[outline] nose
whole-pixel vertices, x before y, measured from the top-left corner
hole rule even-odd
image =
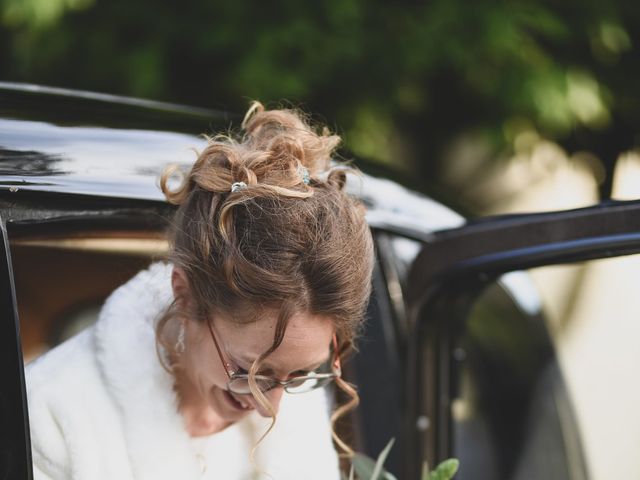
[[[280,401],[282,397],[284,389],[280,386],[278,386],[264,393],[265,396],[273,409],[274,413],[278,413]],[[257,400],[253,397],[251,397],[251,401],[252,405],[261,416],[266,418],[270,418],[271,416],[268,410],[259,404]]]

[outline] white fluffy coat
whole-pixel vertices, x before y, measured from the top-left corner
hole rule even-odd
[[[207,447],[206,461],[186,431],[179,413],[171,375],[162,368],[156,355],[154,325],[159,313],[173,299],[170,283],[171,265],[156,263],[119,288],[107,299],[96,324],[33,362],[26,368],[28,403],[35,479],[114,480],[242,479],[271,478],[275,480],[304,479],[331,480],[339,478],[337,454],[332,446],[326,394],[321,390],[302,395],[284,395],[275,428],[257,449],[254,466],[249,461],[250,450],[269,423],[254,412],[239,422],[212,436]]]

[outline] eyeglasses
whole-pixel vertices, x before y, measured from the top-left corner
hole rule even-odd
[[[259,390],[264,393],[278,386],[282,386],[286,392],[295,394],[300,393],[305,393],[325,386],[336,378],[341,376],[341,365],[339,355],[336,335],[334,333],[332,342],[334,358],[332,364],[332,372],[328,373],[324,373],[310,372],[306,375],[300,376],[296,376],[284,381],[269,376],[261,375],[255,375],[254,378]],[[225,359],[215,336],[211,323],[207,322],[211,336],[228,378],[227,389],[235,394],[242,395],[252,395],[249,385],[249,374],[245,373],[237,373]]]

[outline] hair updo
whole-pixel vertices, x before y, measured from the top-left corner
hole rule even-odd
[[[337,335],[339,351],[343,353],[350,348],[362,322],[370,291],[374,255],[371,234],[365,219],[364,206],[345,192],[346,174],[354,168],[331,165],[331,156],[341,139],[324,128],[318,132],[297,110],[267,110],[255,101],[245,116],[241,134],[210,137],[208,143],[177,189],[169,189],[169,180],[175,172],[175,167],[167,168],[161,178],[161,188],[169,202],[179,205],[169,232],[171,246],[169,260],[184,271],[189,283],[194,311],[190,313],[195,320],[206,321],[219,313],[241,323],[256,320],[260,311],[266,308],[279,312],[272,346],[254,364],[251,370],[255,373],[259,362],[280,346],[289,319],[296,311],[331,317]],[[334,412],[333,420],[358,403],[355,391],[340,378],[336,383],[353,398]],[[170,348],[170,342],[163,342],[162,329],[173,316],[168,312],[158,323],[157,337],[162,346]],[[231,187],[238,181],[247,185],[237,189]],[[350,450],[334,435],[338,445]]]

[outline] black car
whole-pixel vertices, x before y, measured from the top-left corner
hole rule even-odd
[[[400,479],[417,479],[425,459],[431,465],[450,456],[460,458],[461,466],[456,478],[476,480],[588,479],[589,475],[583,437],[584,423],[579,422],[554,333],[527,270],[558,264],[584,265],[590,260],[640,252],[640,202],[617,202],[571,211],[496,217],[468,222],[448,208],[387,179],[366,175],[348,187],[366,203],[378,255],[366,328],[357,354],[346,368],[346,376],[359,387],[362,405],[343,428],[357,449],[375,457],[392,436],[397,441],[385,466]],[[190,149],[203,144],[200,133],[225,130],[240,119],[225,113],[134,99],[17,84],[0,84],[0,231],[2,235],[0,265],[1,322],[0,327],[0,479],[32,479],[27,407],[22,365],[92,322],[102,301],[116,287],[167,250],[164,231],[174,208],[166,203],[156,184],[159,172],[168,163],[189,163],[196,158]]]

